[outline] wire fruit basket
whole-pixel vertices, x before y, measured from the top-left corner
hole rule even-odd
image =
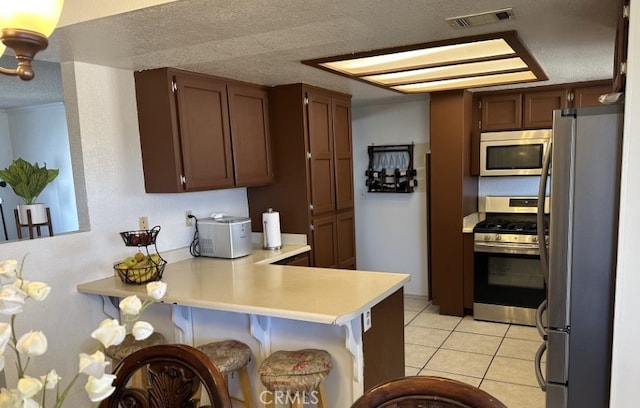
[[[136,284],[143,284],[161,279],[167,262],[161,257],[157,250],[156,241],[157,236],[160,230],[160,226],[155,226],[149,230],[125,231],[119,233],[126,246],[135,246],[139,248],[136,254],[114,263],[113,267],[115,274],[119,276],[123,283]],[[154,252],[149,252],[149,246],[153,246]],[[146,254],[141,251],[143,246]]]
[[[167,262],[160,258],[157,263],[151,260],[145,265],[141,266],[127,267],[124,261],[117,262],[114,266],[115,273],[119,276],[123,283],[138,284],[145,284],[152,281],[161,280]]]
[[[157,236],[160,230],[160,226],[155,226],[150,230],[145,230],[129,231],[119,232],[126,246],[142,246],[155,245]]]

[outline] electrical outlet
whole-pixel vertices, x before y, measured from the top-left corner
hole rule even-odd
[[[363,314],[363,321],[364,331],[366,331],[370,329],[372,324],[371,313],[371,309],[367,309]]]
[[[192,215],[192,211],[190,210],[186,210],[184,213],[185,222],[185,226],[189,227],[192,226],[193,226],[193,218],[189,217]]]
[[[148,230],[148,218],[145,216],[143,216],[139,218],[139,230]]]

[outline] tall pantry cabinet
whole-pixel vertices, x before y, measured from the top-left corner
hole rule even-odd
[[[271,207],[280,213],[281,231],[288,233],[306,233],[311,247],[311,266],[355,269],[355,231],[351,120],[351,96],[326,90],[303,84],[277,86],[268,90],[269,115],[275,183],[268,186],[252,187],[247,189],[248,199],[253,231],[262,231],[262,213]]]

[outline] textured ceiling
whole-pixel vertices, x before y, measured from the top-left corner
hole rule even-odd
[[[171,66],[270,86],[298,82],[303,82],[352,94],[355,102],[399,96],[398,94],[301,64],[301,60],[317,58],[387,47],[400,46],[490,32],[516,30],[524,43],[548,75],[549,80],[536,85],[612,78],[616,12],[615,1],[591,0],[473,0],[250,0],[183,0],[63,27],[54,32],[49,47],[38,58],[49,61],[79,61],[134,70]],[[445,22],[445,18],[498,9],[512,7],[516,16],[515,20],[463,29],[454,29]],[[1,94],[7,93],[4,79],[0,84]],[[36,78],[47,75],[36,67]]]

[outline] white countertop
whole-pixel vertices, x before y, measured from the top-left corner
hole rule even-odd
[[[271,265],[271,263],[311,250],[308,245],[285,245],[279,251],[257,249],[249,256],[233,260],[199,257],[167,264],[162,280],[168,284],[168,291],[162,302],[194,307],[283,318],[328,324],[339,324],[352,320],[402,287],[410,278],[409,274],[360,271],[292,266]],[[146,299],[145,285],[124,284],[118,277],[114,276],[77,285],[77,290],[82,293],[119,297],[124,297],[134,294]]]
[[[463,233],[472,233],[474,227],[478,222],[483,221],[484,221],[485,217],[485,213],[473,212],[475,213],[470,214],[463,218]]]

